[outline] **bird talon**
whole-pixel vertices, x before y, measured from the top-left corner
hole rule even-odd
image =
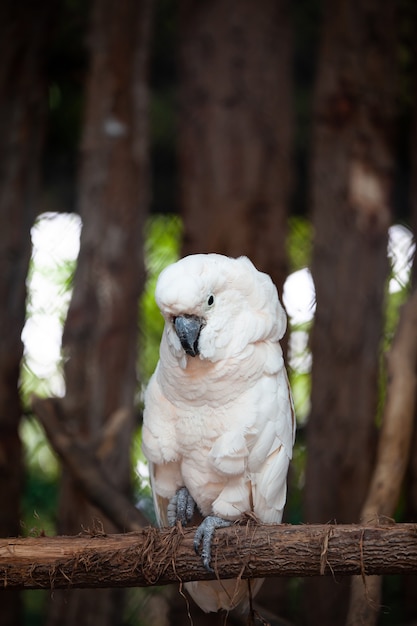
[[[219,528],[230,526],[232,522],[216,516],[207,516],[198,527],[194,537],[194,549],[197,555],[199,553],[200,545],[202,545],[201,556],[204,568],[210,573],[214,572],[213,568],[210,566],[211,558],[211,548],[215,530]]]
[[[208,573],[214,573],[215,570],[210,566],[211,555],[202,559],[203,565],[205,569]]]
[[[194,500],[186,487],[181,487],[171,499],[168,505],[167,512],[168,522],[171,527],[175,526],[178,521],[185,527],[192,519],[196,505]]]

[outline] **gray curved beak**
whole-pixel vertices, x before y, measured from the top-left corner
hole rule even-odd
[[[201,330],[204,325],[204,321],[203,319],[193,315],[182,315],[174,318],[173,322],[175,330],[183,348],[186,353],[187,354],[193,357],[199,355],[198,342]]]

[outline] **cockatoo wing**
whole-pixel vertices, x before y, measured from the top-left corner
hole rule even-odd
[[[252,486],[253,508],[256,518],[265,523],[281,523],[283,510],[286,499],[288,466],[291,459],[296,425],[292,398],[286,372],[284,368],[274,377],[264,377],[261,383],[263,391],[259,403],[258,431],[248,459],[248,468],[250,472]]]

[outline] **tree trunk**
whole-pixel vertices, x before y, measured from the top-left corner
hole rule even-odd
[[[180,94],[179,146],[180,209],[184,222],[183,253],[215,252],[232,256],[247,255],[259,269],[270,274],[280,293],[287,274],[286,234],[291,188],[293,124],[292,85],[292,31],[287,0],[243,0],[237,3],[232,0],[214,0],[210,2],[182,0],[180,7]],[[263,589],[265,603],[277,605],[277,583],[270,581]],[[207,618],[199,614],[198,623]],[[273,588],[267,600],[268,587]]]
[[[53,4],[48,1],[42,3],[25,1],[19,4],[6,0],[0,6],[0,202],[1,233],[0,238],[0,325],[1,331],[0,354],[0,490],[2,501],[0,512],[0,536],[5,537],[20,534],[20,500],[22,488],[22,468],[21,445],[18,432],[21,413],[19,386],[20,367],[23,351],[21,335],[25,319],[26,280],[31,250],[30,230],[36,214],[39,168],[44,134],[47,99],[44,71],[45,50]],[[20,623],[20,600],[17,592],[7,592],[1,602],[1,622],[3,626],[14,626]]]
[[[357,520],[367,491],[375,454],[375,420],[378,396],[379,351],[383,329],[384,288],[387,276],[387,232],[390,221],[390,197],[393,168],[393,124],[395,112],[395,2],[370,0],[350,2],[340,0],[326,3],[316,92],[312,168],[311,172],[313,219],[315,236],[312,269],[316,290],[317,308],[312,340],[312,407],[308,425],[307,444],[308,453],[305,494],[305,518],[307,522],[352,522]],[[330,581],[312,581],[307,586],[306,623],[336,626],[344,621],[347,604],[347,587]]]
[[[214,0],[210,2],[183,0],[181,4],[180,44],[180,204],[185,228],[184,253],[215,252],[233,256],[248,255],[258,268],[270,274],[281,292],[286,275],[286,239],[291,167],[292,131],[291,33],[288,4],[285,0],[243,0],[238,3],[228,0]]]
[[[417,241],[417,99],[414,97],[414,105],[412,113],[412,128],[410,146],[410,159],[411,163],[410,190],[411,226],[415,241]],[[405,519],[417,520],[417,456],[415,452],[410,455],[406,478],[405,491]],[[417,574],[404,580],[405,593],[404,612],[407,623],[417,622],[417,604],[415,590],[417,586]],[[414,95],[417,91],[417,10],[413,3],[410,8],[413,27],[413,49],[414,73],[413,77]],[[417,451],[417,411],[415,409],[413,434],[411,444],[411,450]],[[413,288],[417,289],[417,253],[415,250],[411,279]]]
[[[124,418],[113,434],[106,453],[101,453],[103,473],[120,492],[130,495],[130,443],[135,422],[134,403],[136,375],[138,298],[143,284],[142,229],[148,203],[148,110],[147,71],[152,0],[96,0],[94,4],[91,35],[91,68],[88,81],[80,183],[80,212],[83,222],[80,253],[74,281],[74,290],[64,330],[63,345],[65,368],[66,394],[59,407],[68,431],[91,447],[100,446],[104,427],[110,423],[118,424],[117,414]],[[58,592],[51,599],[49,625],[80,626],[95,623],[114,626],[122,622],[123,614],[120,592],[113,590]],[[59,532],[78,534],[82,528],[101,527],[109,532],[114,528],[84,497],[68,472],[63,471],[59,518]]]

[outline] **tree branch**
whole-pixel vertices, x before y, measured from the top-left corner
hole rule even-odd
[[[179,526],[169,530],[159,530],[149,527],[139,532],[122,535],[93,535],[0,539],[0,588],[36,589],[41,588],[98,588],[161,585],[182,581],[243,577],[300,576],[413,573],[417,572],[417,524],[395,524],[383,526],[333,525],[292,526],[288,525],[261,525],[249,520],[246,525],[237,525],[216,531],[212,563],[215,575],[208,574],[193,549],[194,528],[183,529]]]
[[[109,477],[105,476],[100,459],[105,452],[106,442],[100,441],[97,448],[89,442],[81,441],[79,437],[72,436],[66,430],[64,421],[60,419],[60,412],[59,399],[55,398],[41,399],[35,396],[32,400],[32,407],[42,425],[53,448],[72,474],[73,479],[93,505],[97,506],[115,525],[121,532],[138,530],[149,523],[144,516],[129,500],[125,495],[113,485]],[[119,421],[120,417],[118,414],[115,421]]]
[[[379,516],[392,517],[397,505],[409,457],[417,393],[417,289],[415,289],[402,309],[395,336],[387,356],[387,393],[379,442],[377,459],[368,494],[361,513],[361,522],[366,523],[378,520]],[[354,626],[359,623],[365,626],[373,626],[377,621],[380,606],[381,592],[381,579],[373,577],[364,582],[359,578],[353,578],[351,587],[349,613],[347,619],[347,626]]]

